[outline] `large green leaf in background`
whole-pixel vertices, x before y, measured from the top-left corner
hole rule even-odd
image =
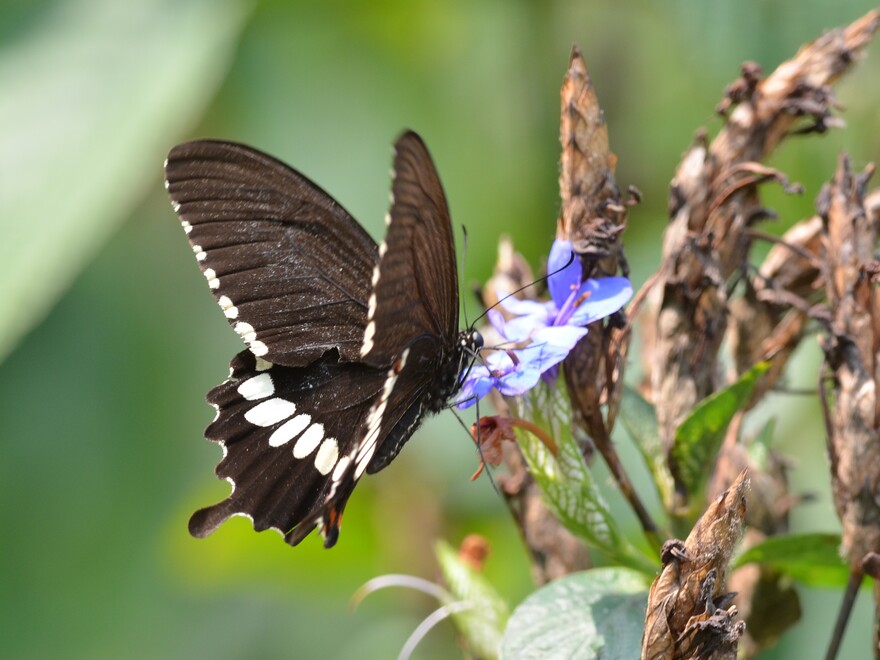
[[[502,644],[502,657],[506,659],[574,658],[607,660],[636,658],[639,654],[647,601],[648,579],[641,573],[625,568],[599,568],[572,574],[556,580],[540,588],[517,607],[509,620]]]
[[[846,586],[850,571],[840,554],[841,537],[837,534],[810,533],[812,534],[789,534],[782,536],[769,537],[761,543],[750,548],[735,559],[732,565],[736,568],[752,563],[759,563],[786,574],[808,586],[842,588]]]
[[[6,356],[25,333],[43,317],[116,226],[160,179],[161,165],[170,142],[200,116],[225,74],[250,3],[232,0],[182,2],[153,0],[129,3],[106,0],[73,0],[37,6],[14,39],[9,39],[0,54],[0,237],[0,296],[4,309],[16,312],[0,314],[0,359]]]

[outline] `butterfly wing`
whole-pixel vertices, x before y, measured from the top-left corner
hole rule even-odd
[[[225,316],[255,355],[288,367],[304,367],[335,347],[342,361],[359,360],[371,290],[370,277],[379,258],[375,242],[340,205],[311,181],[279,161],[250,147],[223,141],[200,140],[173,147],[166,162],[166,186],[203,273]]]
[[[336,542],[343,509],[360,476],[388,465],[427,413],[439,411],[458,381],[461,351],[455,345],[458,317],[457,277],[451,224],[443,190],[427,149],[415,133],[406,133],[396,142],[392,204],[387,238],[379,250],[356,222],[323,191],[287,166],[247,146],[203,140],[173,148],[166,166],[168,190],[207,280],[228,319],[250,347],[233,360],[230,378],[207,395],[218,414],[205,435],[225,447],[216,475],[231,482],[234,490],[225,500],[194,513],[189,530],[196,536],[207,536],[231,515],[247,515],[258,531],[274,527],[294,546],[318,526],[328,548]]]
[[[387,371],[361,364],[339,362],[332,353],[303,368],[291,368],[267,363],[246,350],[233,358],[231,377],[208,393],[208,401],[217,408],[217,418],[206,430],[206,436],[224,447],[224,456],[216,470],[217,476],[230,482],[233,490],[225,500],[195,512],[190,521],[190,532],[197,537],[207,536],[232,515],[247,515],[257,531],[276,529],[294,546],[318,526],[328,548],[336,543],[343,510],[353,489],[365,471],[374,472],[388,462],[376,453],[391,435],[391,445],[400,446],[411,436],[422,417],[424,403],[421,391],[408,386],[395,387],[406,363],[407,352]],[[378,460],[383,463],[377,469],[371,465]]]
[[[364,362],[377,366],[392,364],[417,338],[433,338],[441,349],[454,340],[458,330],[458,285],[454,242],[449,211],[442,185],[428,150],[419,136],[413,132],[406,132],[396,141],[393,167],[392,204],[387,218],[388,228],[386,237],[379,249],[380,258],[372,273],[373,289],[369,298],[367,322],[360,351]]]

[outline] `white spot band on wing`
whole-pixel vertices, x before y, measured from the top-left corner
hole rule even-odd
[[[360,351],[361,356],[365,356],[373,349],[373,338],[375,334],[375,321],[370,321],[366,327],[362,346]]]
[[[324,428],[322,424],[318,423],[310,425],[295,443],[293,450],[293,457],[301,459],[311,454],[318,445],[324,436]]]
[[[349,456],[343,456],[338,462],[333,472],[332,479],[334,482],[338,482],[342,477],[352,460]]]
[[[278,447],[284,445],[298,435],[310,424],[311,418],[309,414],[300,414],[287,421],[274,431],[270,437],[268,442],[271,447]]]
[[[262,373],[243,382],[237,389],[239,395],[248,400],[258,400],[274,395],[274,384],[270,374],[266,373]]]
[[[359,445],[354,459],[356,464],[355,473],[355,479],[359,479],[366,469],[376,450],[378,442],[378,437],[381,427],[388,400],[392,392],[398,376],[405,366],[408,355],[409,349],[405,349],[397,362],[388,372],[379,401],[370,412],[367,419],[367,430]]]
[[[296,407],[294,403],[280,398],[273,398],[262,402],[244,414],[245,419],[256,426],[268,427],[273,425],[292,416],[296,412]]]
[[[329,474],[336,464],[338,459],[338,442],[333,438],[327,438],[322,443],[315,458],[315,468],[323,475]]]

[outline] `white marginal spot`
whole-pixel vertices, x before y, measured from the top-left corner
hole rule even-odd
[[[192,229],[192,225],[186,220],[181,220],[181,224],[186,234],[191,233]],[[180,205],[175,202],[173,205],[176,205],[175,212],[179,211]]]
[[[264,427],[268,427],[273,425],[292,416],[296,412],[296,407],[294,403],[280,398],[273,398],[262,402],[244,414],[245,419],[256,426]]]
[[[383,239],[383,241],[380,245],[379,250],[379,254],[380,258],[384,257],[387,251],[387,244]]]
[[[237,307],[233,305],[231,300],[226,296],[222,296],[217,300],[226,317],[230,319],[234,319],[238,317],[238,311]]]
[[[368,303],[368,319],[372,320],[374,316],[377,304],[376,295],[374,291],[370,296]]]
[[[318,445],[324,436],[324,428],[322,424],[315,423],[309,426],[296,442],[293,449],[293,456],[299,459],[304,458],[310,454]]]
[[[338,462],[333,472],[332,479],[334,482],[338,482],[340,480],[350,464],[352,459],[348,456],[343,456]]]
[[[310,416],[306,414],[301,414],[294,417],[283,424],[275,431],[273,432],[268,441],[270,446],[277,447],[284,445],[302,432],[309,424],[311,420]]]
[[[207,268],[203,273],[208,282],[209,287],[213,290],[218,289],[220,284],[215,271],[211,268]]]
[[[262,373],[245,381],[237,388],[237,392],[244,398],[251,401],[263,399],[273,395],[275,391],[274,384],[270,374],[266,373]]]
[[[232,512],[231,516],[236,517],[242,517],[247,519],[253,524],[254,521],[253,516],[245,512],[242,512],[238,511],[233,513]],[[232,484],[234,489],[234,481]]]
[[[180,211],[181,205],[179,202],[172,200],[172,207],[175,213],[177,213]],[[189,233],[188,230],[187,233]]]
[[[241,336],[244,341],[249,344],[256,340],[256,333],[252,325],[246,322],[238,322],[234,327],[234,331]]]
[[[170,183],[167,179],[164,181],[164,185],[166,190],[170,190]],[[167,167],[168,161],[166,159],[165,164],[166,169]]]
[[[329,474],[336,464],[338,459],[338,442],[333,438],[327,438],[322,443],[315,457],[315,468],[323,475]]]
[[[246,322],[237,322],[234,327],[235,332],[241,336],[241,337],[249,347],[250,351],[257,357],[261,357],[268,353],[268,346],[263,342],[257,340],[257,336],[253,326]]]
[[[260,357],[256,357],[255,362],[255,371],[265,371],[271,368],[273,365],[272,363]]]
[[[219,406],[215,404],[211,404],[215,410],[215,416],[213,420],[213,422],[215,422],[219,419],[220,415],[220,410]]]
[[[371,282],[374,289],[379,280],[380,274],[379,264],[377,263],[374,267],[372,275]]]
[[[390,213],[386,213],[385,218],[385,222],[386,226],[390,226],[391,222],[391,217]],[[390,200],[392,204],[394,203],[394,199],[392,194],[391,196],[391,200]]]
[[[203,261],[206,259],[207,255],[203,250],[200,245],[192,245],[192,249],[195,254],[197,261]]]

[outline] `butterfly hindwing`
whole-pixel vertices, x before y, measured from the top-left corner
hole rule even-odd
[[[292,368],[269,364],[245,350],[233,360],[231,377],[208,394],[208,402],[217,407],[217,418],[206,430],[206,436],[224,446],[224,456],[216,470],[218,477],[229,480],[234,487],[230,496],[218,504],[196,512],[190,522],[190,531],[197,536],[206,536],[231,515],[245,514],[251,517],[256,530],[277,529],[284,535],[331,501],[339,505],[339,514],[354,484],[353,470],[347,469],[353,464],[361,436],[357,430],[365,427],[368,415],[381,393],[386,377],[383,371],[361,364],[339,362],[333,353],[303,368]]]
[[[377,245],[345,210],[313,182],[274,158],[246,146],[228,142],[203,140],[181,144],[170,151],[166,165],[166,186],[209,287],[231,325],[257,356],[290,367],[307,365],[335,347],[344,361],[359,360],[371,287],[370,278],[378,259]]]

